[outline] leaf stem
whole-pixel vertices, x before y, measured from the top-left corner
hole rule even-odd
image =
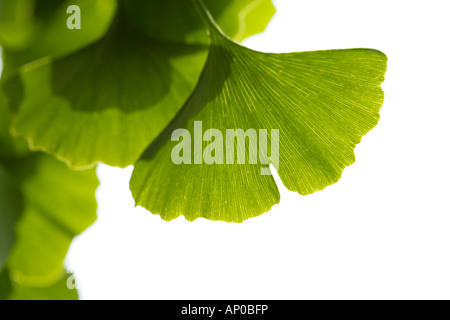
[[[207,28],[209,34],[212,39],[214,35],[220,35],[220,37],[225,37],[227,40],[228,38],[215,21],[213,17],[208,9],[202,0],[192,0],[197,8],[199,13],[203,20]]]

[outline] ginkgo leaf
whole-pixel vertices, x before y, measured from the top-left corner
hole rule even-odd
[[[62,56],[81,48],[97,40],[104,35],[110,23],[116,8],[116,0],[78,0],[76,3],[83,12],[83,28],[74,32],[65,27],[67,16],[67,7],[74,2],[70,0],[59,0],[50,2],[45,0],[0,0],[0,45],[2,46],[3,70],[0,82],[0,142],[1,148],[0,157],[20,157],[28,154],[28,147],[26,141],[20,141],[11,137],[9,127],[12,116],[10,111],[16,111],[23,97],[24,89],[20,78],[15,75],[20,67],[25,64],[40,58],[49,56],[54,57]]]
[[[127,33],[122,26],[116,30],[118,35],[108,36],[101,41],[81,51],[57,61],[41,61],[33,66],[27,67],[22,74],[26,94],[21,104],[13,126],[15,132],[29,141],[33,149],[53,153],[59,158],[76,167],[85,167],[100,161],[110,165],[124,167],[134,163],[147,144],[155,138],[177,112],[192,90],[197,80],[205,55],[204,48],[193,46],[152,41],[135,32]]]
[[[257,52],[244,47],[228,39],[213,22],[211,17],[205,13],[209,22],[211,37],[209,56],[197,86],[186,103],[171,123],[151,145],[136,164],[130,184],[136,203],[168,221],[183,214],[189,221],[201,217],[209,219],[237,222],[262,214],[279,201],[278,189],[271,175],[261,175],[261,163],[249,164],[250,150],[246,156],[246,164],[226,164],[225,159],[231,149],[224,145],[218,157],[224,164],[207,164],[201,160],[202,154],[209,143],[204,141],[199,155],[201,164],[195,164],[195,147],[183,149],[193,159],[177,165],[172,159],[172,154],[180,142],[195,136],[196,124],[202,124],[202,133],[209,129],[216,129],[225,137],[226,129],[278,130],[279,147],[278,155],[273,154],[279,176],[288,189],[304,195],[312,193],[338,181],[345,167],[355,162],[354,149],[364,135],[376,125],[383,100],[383,92],[381,86],[386,68],[386,56],[379,51],[368,49],[356,49],[274,54]],[[183,132],[182,140],[178,132]],[[212,138],[205,133],[207,140]]]
[[[46,297],[49,292],[57,293],[55,285],[65,273],[63,269],[63,261],[73,237],[80,233],[96,220],[95,190],[98,184],[94,170],[79,172],[70,170],[67,166],[48,155],[28,151],[25,142],[9,135],[8,129],[12,116],[4,104],[0,102],[0,184],[0,272],[7,273],[6,277],[12,279],[15,297],[20,297],[24,292],[28,298],[35,294],[35,298]],[[0,290],[0,295],[8,295],[10,290]],[[77,297],[71,291],[66,297]],[[66,292],[62,291],[60,296],[65,298]],[[3,268],[6,260],[7,269]],[[0,276],[2,282],[7,282]]]
[[[96,210],[95,191],[99,183],[93,169],[85,171],[72,171],[66,165],[47,155],[40,153],[36,153],[24,159],[17,159],[5,164],[10,175],[19,186],[23,203],[23,211],[15,226],[16,239],[6,264],[14,278],[22,285],[48,285],[60,278],[63,271],[63,261],[73,238],[82,232],[96,220]]]
[[[245,6],[241,11],[239,8],[241,1],[237,4],[229,11],[239,10],[239,23],[230,23],[231,19],[222,19],[220,16],[217,21],[225,33],[232,39],[237,41],[241,41],[250,36],[263,32],[267,25],[267,21],[270,21],[276,10],[271,1],[263,0],[255,0],[253,1],[247,1]],[[211,11],[215,16],[216,12]]]
[[[18,285],[14,286],[7,300],[74,300],[78,300],[78,294],[77,290],[67,288],[67,279],[72,275],[67,275],[48,287],[34,287]]]
[[[12,117],[11,110],[15,111],[20,103],[24,92],[23,84],[20,79],[14,75],[21,66],[37,59],[48,56],[56,57],[65,55],[97,40],[104,35],[110,23],[116,7],[116,0],[79,0],[75,3],[83,10],[83,28],[74,32],[64,27],[68,16],[66,10],[73,1],[60,0],[51,2],[44,0],[0,0],[0,45],[2,46],[3,70],[0,82],[0,146],[0,158],[10,158],[26,156],[29,152],[27,142],[11,137],[9,127]],[[7,95],[2,91],[7,91]]]
[[[164,128],[179,110],[194,88],[206,59],[207,47],[151,38],[134,25],[122,1],[116,17],[106,36],[94,44],[63,58],[42,60],[24,67],[21,74],[25,95],[14,95],[15,99],[9,104],[20,105],[16,119],[13,124],[15,134],[26,138],[34,150],[41,150],[52,154],[74,167],[86,167],[100,161],[110,165],[124,167],[134,163],[146,147]]]
[[[12,290],[12,285],[9,276],[9,272],[5,269],[6,270],[2,270],[0,267],[0,301],[2,300],[6,300],[9,296]]]

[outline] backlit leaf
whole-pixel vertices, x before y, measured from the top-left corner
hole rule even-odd
[[[2,288],[0,296],[8,296],[10,289],[6,289],[12,283],[13,296],[17,298],[40,299],[59,292],[61,298],[76,298],[76,292],[69,292],[60,285],[54,285],[64,276],[63,261],[73,237],[92,224],[96,217],[95,190],[98,184],[94,170],[79,172],[70,170],[66,165],[43,153],[32,153],[27,150],[24,142],[9,135],[8,129],[12,114],[0,103],[1,116],[0,121],[0,265]],[[3,268],[6,260],[7,268]]]
[[[168,0],[162,1],[128,0],[126,5],[136,24],[149,35],[154,38],[182,42],[200,44],[208,44],[207,29],[204,24],[191,0]],[[228,36],[232,39],[240,41],[247,37],[263,31],[275,12],[275,8],[270,0],[205,0],[204,3],[215,17],[217,22]]]
[[[9,277],[9,273],[6,269],[2,271],[0,267],[0,300],[6,300],[9,296],[12,290],[12,285]]]
[[[0,271],[1,271],[9,255],[10,251],[15,239],[14,231],[14,227],[22,212],[22,200],[20,190],[12,179],[5,167],[0,162]]]
[[[184,128],[194,137],[194,121],[202,121],[203,131],[217,128],[224,136],[227,129],[279,130],[279,162],[278,173],[286,188],[304,195],[312,193],[338,181],[344,168],[355,161],[354,149],[364,135],[376,125],[383,100],[383,92],[381,86],[386,68],[386,56],[379,51],[368,49],[356,49],[274,54],[257,52],[246,48],[228,39],[213,22],[209,22],[211,33],[211,45],[208,59],[197,86],[189,99],[171,123],[147,150],[136,164],[130,184],[136,203],[167,220],[173,219],[183,214],[189,221],[201,217],[232,222],[239,222],[263,213],[280,200],[278,190],[271,175],[261,175],[261,164],[204,164],[174,164],[171,158],[172,149],[180,142],[170,140],[175,129]]]
[[[1,281],[2,277],[8,287],[5,291],[5,296],[1,299],[16,300],[78,300],[78,294],[76,290],[68,288],[68,283],[71,284],[73,276],[72,274],[67,273],[56,282],[48,286],[37,287],[20,285],[20,284],[5,277],[7,273],[2,274],[4,275],[0,275],[0,283]],[[0,296],[2,293],[1,288],[0,290]]]

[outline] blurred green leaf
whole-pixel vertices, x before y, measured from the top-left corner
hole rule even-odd
[[[132,27],[125,22],[120,21],[103,40],[76,53],[56,61],[42,62],[23,69],[22,78],[27,95],[23,99],[13,126],[16,133],[27,138],[33,149],[49,152],[75,167],[87,167],[99,161],[112,165],[123,167],[133,164],[145,148],[161,131],[173,117],[190,94],[194,87],[205,59],[206,49],[202,47],[151,40],[137,31],[129,31]]]
[[[12,285],[10,280],[8,271],[6,269],[2,270],[0,266],[0,300],[6,300],[9,296],[12,290]]]
[[[24,203],[24,208],[21,219],[17,223],[15,227],[17,239],[10,254],[7,265],[14,278],[22,284],[27,285],[49,285],[59,278],[63,269],[63,262],[73,237],[81,233],[96,220],[96,210],[95,191],[98,184],[94,169],[83,171],[72,171],[64,164],[47,155],[37,153],[25,159],[16,160],[7,164],[9,171],[20,186]]]
[[[29,154],[27,143],[23,140],[17,139],[11,136],[9,129],[12,118],[13,117],[11,112],[8,108],[5,99],[6,99],[0,90],[0,161],[15,158],[21,158]]]
[[[194,137],[194,121],[202,121],[203,133],[208,129],[219,129],[225,137],[226,129],[279,129],[279,176],[288,189],[304,195],[312,193],[338,181],[345,167],[355,162],[354,149],[364,135],[376,125],[383,100],[383,92],[380,86],[386,70],[386,56],[379,51],[367,49],[355,49],[276,54],[257,52],[243,47],[229,39],[210,20],[211,42],[209,56],[195,91],[171,123],[151,145],[136,164],[130,184],[136,203],[167,220],[175,219],[182,214],[190,221],[200,217],[231,222],[239,222],[263,213],[279,202],[279,192],[271,175],[260,175],[261,164],[224,165],[220,164],[174,164],[171,159],[172,148],[180,142],[170,140],[175,129],[184,128]]]
[[[14,230],[15,223],[19,218],[22,211],[22,200],[20,190],[12,179],[4,166],[0,162],[0,271],[1,271],[8,257],[10,251],[15,239]]]
[[[63,261],[73,237],[79,234],[95,221],[96,213],[95,191],[98,184],[94,169],[80,172],[70,170],[67,166],[48,155],[26,151],[22,141],[10,136],[8,130],[11,114],[6,109],[5,105],[0,103],[0,113],[5,116],[0,119],[0,272],[6,261],[7,271],[3,270],[13,281],[14,286],[24,287],[22,291],[30,293],[41,292],[27,287],[51,287],[64,275]]]
[[[96,41],[105,34],[110,24],[116,8],[116,0],[70,0],[66,1],[62,0],[0,0],[0,8],[6,8],[0,11],[0,42],[7,57],[4,62],[5,71],[9,74],[13,72],[19,67],[27,63],[43,57],[58,57],[71,53]],[[79,6],[83,13],[82,18],[83,24],[81,29],[76,31],[66,28],[66,21],[68,17],[67,8],[71,3]]]

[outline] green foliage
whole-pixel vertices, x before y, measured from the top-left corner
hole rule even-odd
[[[65,273],[63,262],[72,239],[95,221],[96,216],[95,191],[98,183],[93,169],[82,172],[77,172],[70,169],[50,156],[39,153],[32,153],[27,157],[0,161],[0,228],[1,234],[0,259],[0,270],[3,269],[3,278],[9,278],[13,284],[12,289],[15,297],[28,297],[33,293],[45,296],[57,290],[62,294],[69,290],[60,284],[62,277]],[[68,293],[68,297],[73,297],[74,293]],[[18,294],[16,290],[20,289]]]
[[[38,152],[31,152],[26,149],[26,143],[10,135],[8,129],[12,115],[3,102],[0,106],[1,121],[0,134],[0,284],[0,299],[41,299],[48,298],[77,299],[77,291],[68,289],[64,281],[65,270],[63,266],[63,262],[73,237],[79,234],[95,221],[96,217],[95,191],[98,184],[94,169],[80,172],[74,171],[51,156]]]
[[[55,277],[59,277],[63,270],[63,261],[73,237],[83,232],[85,228],[92,224],[96,218],[96,212],[95,192],[98,182],[93,169],[79,172],[68,169],[66,165],[47,155],[37,153],[25,159],[15,161],[9,165],[10,171],[20,186],[24,203],[24,208],[21,218],[15,227],[17,239],[8,259],[8,268],[21,283],[39,284],[43,282],[54,281]]]
[[[386,55],[371,49],[334,50],[278,54],[257,52],[241,46],[238,41],[263,30],[274,13],[271,0],[172,0],[158,1],[136,0],[79,0],[75,1],[17,0],[0,0],[0,43],[2,47],[4,68],[0,85],[0,241],[0,298],[24,299],[45,298],[76,298],[76,292],[67,289],[63,261],[71,241],[95,220],[95,190],[97,183],[93,167],[100,162],[119,167],[135,165],[130,187],[137,204],[169,221],[183,214],[190,221],[200,217],[231,222],[240,222],[263,213],[279,202],[279,192],[272,175],[260,175],[261,166],[248,164],[230,165],[175,165],[171,160],[171,133],[183,127],[193,135],[194,121],[202,121],[204,130],[212,128],[222,131],[233,129],[279,130],[280,150],[278,173],[288,189],[307,195],[338,181],[345,167],[353,163],[355,146],[367,132],[376,125],[383,99],[382,83],[386,69]],[[82,30],[66,29],[67,7],[74,3],[82,8]]]

